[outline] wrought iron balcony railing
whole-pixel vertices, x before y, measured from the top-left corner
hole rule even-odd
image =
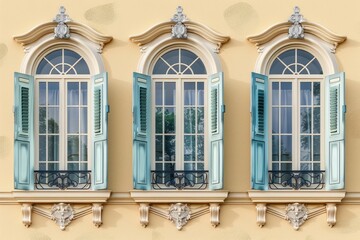
[[[59,189],[63,190],[67,189],[86,190],[91,188],[91,171],[34,171],[35,177],[35,188],[42,190],[50,190]]]
[[[319,190],[324,188],[325,182],[325,171],[269,171],[269,188],[279,190],[291,190],[289,189],[296,190],[302,189],[313,190]]]
[[[186,189],[206,189],[208,185],[208,171],[151,171],[151,183],[153,189],[175,189],[179,190]]]

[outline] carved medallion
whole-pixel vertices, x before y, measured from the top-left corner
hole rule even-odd
[[[171,20],[176,23],[172,28],[172,37],[175,38],[187,38],[187,28],[184,24],[184,23],[187,19],[186,20],[186,15],[183,14],[183,8],[180,6],[178,6],[177,9],[177,13],[175,14]]]
[[[58,23],[58,24],[54,29],[54,36],[55,38],[66,39],[70,38],[70,32],[69,28],[66,23],[67,22],[71,21],[71,20],[67,14],[65,14],[66,9],[62,6],[61,6],[59,10],[59,14],[57,14],[53,21]]]
[[[51,219],[55,221],[57,225],[59,225],[61,230],[64,230],[66,226],[70,224],[72,219],[74,218],[74,211],[70,204],[60,203],[54,205],[51,210]]]
[[[288,220],[295,230],[298,230],[301,225],[307,220],[308,216],[308,211],[304,204],[294,203],[293,204],[289,204],[286,209],[285,218],[287,220]]]
[[[300,39],[304,38],[304,28],[303,28],[301,23],[304,22],[304,18],[303,17],[300,13],[300,11],[299,7],[295,6],[294,11],[294,13],[290,16],[289,21],[290,22],[294,24],[289,28],[289,32],[288,36],[289,38]]]
[[[172,204],[169,209],[169,216],[168,216],[171,221],[174,222],[178,230],[181,230],[182,228],[187,222],[191,217],[190,208],[185,204],[179,203],[175,203],[177,204]]]

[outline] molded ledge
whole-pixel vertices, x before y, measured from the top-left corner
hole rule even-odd
[[[20,203],[60,203],[58,202],[67,203],[105,203],[110,198],[111,190],[95,191],[54,191],[50,190],[48,191],[14,191],[13,196],[16,201]]]
[[[228,195],[228,191],[183,191],[185,190],[177,191],[155,191],[157,190],[149,191],[137,191],[135,190],[130,192],[131,197],[133,198],[135,202],[140,203],[179,203],[177,202],[186,203],[220,203],[224,202]]]
[[[344,191],[304,191],[249,191],[248,193],[251,200],[255,203],[295,203],[299,202],[304,203],[340,203],[345,196],[346,192]]]

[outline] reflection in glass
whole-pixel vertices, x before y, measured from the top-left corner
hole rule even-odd
[[[313,136],[313,161],[320,161],[320,136]]]
[[[175,155],[175,136],[171,136],[165,135],[164,149],[165,161],[174,161],[176,160]]]
[[[200,133],[204,133],[204,107],[198,107],[197,110],[197,132]]]
[[[272,138],[272,161],[279,161],[279,136],[275,135],[273,135]]]
[[[164,104],[167,105],[174,105],[176,104],[175,99],[176,94],[175,93],[175,89],[176,87],[174,82],[165,82],[164,85],[164,89],[165,95]]]
[[[185,135],[184,138],[184,161],[194,161],[195,159],[195,143],[196,145],[195,136],[193,135]]]
[[[196,122],[195,121],[196,114],[195,113],[195,107],[187,107],[185,108],[184,109],[184,133],[195,133]]]
[[[292,108],[290,107],[285,107],[281,108],[281,133],[292,133]]]
[[[77,107],[68,107],[67,112],[67,127],[68,125],[67,132],[70,133],[79,133],[79,112]]]
[[[67,85],[67,104],[70,105],[79,105],[79,83],[77,82],[68,82]]]
[[[173,107],[167,107],[165,108],[164,109],[164,121],[165,127],[164,132],[167,133],[175,133],[175,108]]]
[[[290,82],[282,82],[281,85],[281,105],[292,105],[292,83]]]
[[[162,105],[163,103],[163,84],[159,82],[156,82],[155,85],[155,104],[158,105]]]
[[[312,96],[311,85],[313,85],[309,82],[302,82],[300,85],[300,101],[301,105],[312,105]]]
[[[272,110],[272,133],[279,133],[279,108],[277,107],[273,107]]]
[[[197,94],[198,100],[197,104],[200,106],[203,106],[204,104],[204,83],[202,82],[198,82],[197,85]]]
[[[184,85],[184,105],[195,105],[195,82],[185,82]]]
[[[313,104],[316,105],[320,105],[320,82],[314,82],[313,85]]]
[[[59,83],[57,82],[49,82],[48,85],[48,105],[59,105]]]
[[[48,135],[48,161],[59,161],[59,136],[50,135],[49,137]]]
[[[79,161],[79,136],[68,136],[67,143],[67,160],[70,161]]]
[[[292,161],[292,136],[290,135],[285,135],[281,136],[281,161]]]
[[[47,154],[46,147],[46,136],[40,135],[39,138],[39,161],[46,161],[46,152]]]
[[[197,155],[198,161],[204,161],[204,136],[200,135],[197,138]]]
[[[163,159],[163,136],[156,136],[155,141],[155,161],[162,161]]]
[[[156,107],[155,114],[155,124],[156,128],[155,132],[158,133],[163,133],[163,110],[162,112],[163,108],[161,107]]]
[[[301,136],[300,139],[300,160],[303,161],[311,161],[311,136]]]
[[[300,110],[300,132],[303,133],[311,133],[312,116],[311,115],[311,107],[301,107]]]
[[[279,105],[279,83],[277,82],[273,82],[272,85],[272,105]]]

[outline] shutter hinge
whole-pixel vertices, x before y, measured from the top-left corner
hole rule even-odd
[[[221,106],[222,113],[225,113],[226,111],[226,106],[224,105]]]
[[[346,105],[343,105],[342,108],[343,113],[346,113]]]
[[[109,113],[110,111],[110,105],[106,105],[106,112]]]

